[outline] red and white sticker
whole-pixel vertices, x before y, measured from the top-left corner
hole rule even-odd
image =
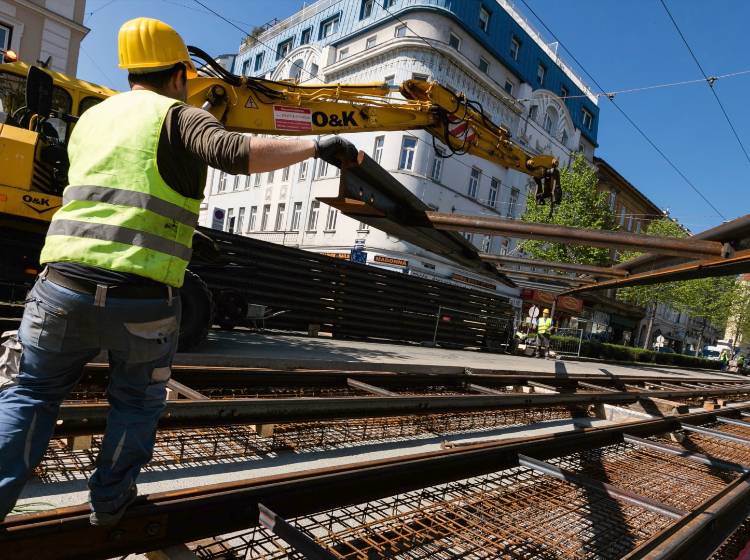
[[[474,144],[476,140],[476,132],[474,128],[470,127],[467,121],[458,118],[453,115],[448,115],[448,131],[450,135],[467,144]]]
[[[273,106],[274,124],[275,129],[283,131],[297,131],[312,132],[312,112],[310,109],[286,106]]]

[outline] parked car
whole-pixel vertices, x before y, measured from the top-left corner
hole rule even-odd
[[[676,353],[675,350],[670,347],[664,346],[662,346],[657,349],[657,352],[664,353]]]

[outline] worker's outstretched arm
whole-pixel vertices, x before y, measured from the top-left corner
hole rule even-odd
[[[358,155],[358,151],[355,146],[346,140],[337,136],[328,136],[318,140],[299,140],[264,138],[254,137],[250,138],[249,173],[269,171],[287,166],[312,157],[317,157],[340,167],[343,161],[354,161]]]

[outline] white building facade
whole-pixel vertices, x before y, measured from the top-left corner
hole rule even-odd
[[[322,0],[247,41],[236,58],[234,72],[274,79],[294,79],[306,83],[358,83],[385,82],[395,85],[409,79],[424,79],[438,82],[482,104],[490,119],[510,130],[514,140],[531,153],[552,153],[566,166],[573,152],[582,151],[591,160],[595,148],[598,112],[592,92],[564,65],[507,1],[485,3],[470,0],[462,3],[437,0],[345,1]],[[260,239],[349,259],[352,247],[364,245],[368,264],[517,297],[519,291],[465,270],[444,259],[345,216],[315,199],[338,193],[338,170],[321,161],[309,160],[282,170],[249,176],[230,176],[213,169],[209,174],[200,224]],[[344,135],[367,153],[426,204],[439,212],[513,218],[521,216],[533,182],[524,174],[467,154],[444,159],[436,155],[431,135],[423,131],[369,132]],[[502,254],[513,251],[515,242],[506,238],[475,235],[467,237],[483,252]]]

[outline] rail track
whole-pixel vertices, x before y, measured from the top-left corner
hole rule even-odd
[[[9,518],[0,528],[0,558],[105,558],[190,542],[198,558],[543,558],[659,558],[663,559],[732,558],[747,539],[747,523],[750,507],[750,405],[716,411],[685,414],[565,433],[476,445],[405,457],[202,487],[139,497],[117,529],[90,528],[85,505]]]

